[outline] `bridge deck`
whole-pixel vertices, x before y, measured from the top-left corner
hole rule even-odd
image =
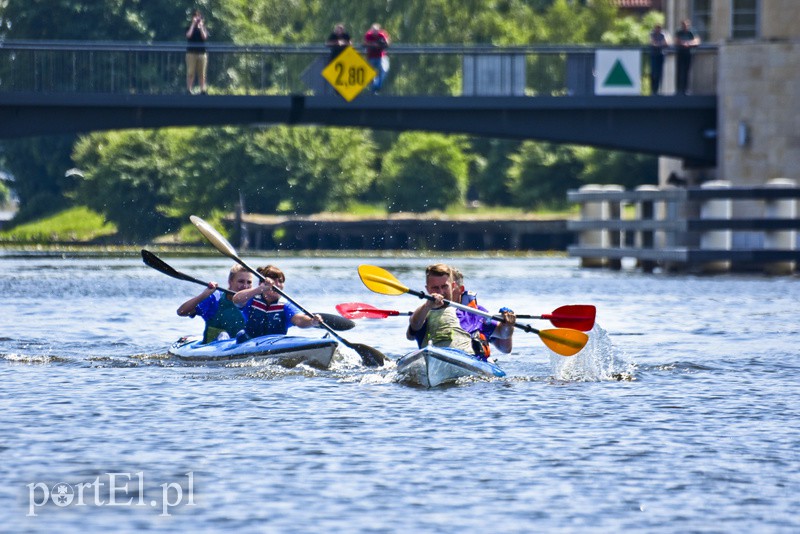
[[[505,138],[528,139],[584,145],[685,158],[701,164],[714,165],[716,158],[716,96],[648,97],[624,96],[549,97],[490,97],[400,96],[360,97],[349,103],[336,96],[213,96],[163,95],[0,93],[0,138],[86,132],[100,130],[181,126],[262,125],[275,123],[362,127],[391,130],[421,130]]]

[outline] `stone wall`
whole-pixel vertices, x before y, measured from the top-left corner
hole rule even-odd
[[[800,40],[779,42],[731,42],[720,47],[718,91],[720,117],[718,137],[720,159],[719,174],[734,185],[760,185],[773,178],[786,177],[800,180]]]

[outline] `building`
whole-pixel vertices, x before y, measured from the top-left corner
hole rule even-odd
[[[661,177],[666,177],[673,169],[690,176],[723,179],[735,186],[762,185],[775,178],[791,178],[800,183],[800,7],[797,0],[665,0],[666,29],[673,35],[682,20],[689,19],[704,42],[718,45],[718,54],[713,67],[697,60],[692,68],[691,88],[697,88],[712,71],[719,104],[718,137],[718,164],[716,169],[675,169],[683,163],[662,161]]]

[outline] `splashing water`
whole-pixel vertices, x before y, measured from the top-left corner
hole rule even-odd
[[[603,328],[596,324],[589,334],[589,340],[583,350],[572,357],[563,357],[552,351],[550,359],[555,378],[559,380],[578,381],[595,381],[634,380],[635,364],[619,349],[615,347],[608,334]]]

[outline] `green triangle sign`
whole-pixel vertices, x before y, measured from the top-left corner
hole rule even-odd
[[[629,87],[633,87],[633,83],[624,67],[618,58],[617,59],[604,82],[603,86]]]

